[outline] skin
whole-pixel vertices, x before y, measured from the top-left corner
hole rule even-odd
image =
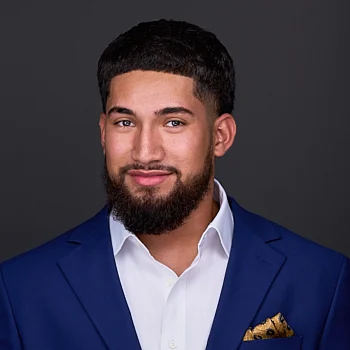
[[[231,114],[223,114],[213,122],[204,104],[193,95],[194,82],[192,78],[167,73],[148,71],[133,71],[114,77],[110,85],[110,93],[106,105],[106,114],[101,114],[99,124],[101,132],[101,142],[105,156],[109,174],[118,174],[120,168],[129,164],[140,164],[147,166],[158,164],[175,167],[181,171],[183,182],[191,174],[199,173],[202,169],[212,134],[213,142],[213,163],[215,157],[222,157],[232,145],[236,134],[236,124]],[[145,244],[154,258],[170,268],[179,276],[191,264],[197,254],[199,240],[208,225],[219,211],[219,205],[213,199],[214,174],[210,180],[211,189],[197,208],[183,225],[175,230],[158,236],[145,234],[139,235],[139,239]],[[157,186],[157,195],[166,196],[175,185],[176,177],[173,173],[164,182]],[[135,196],[143,196],[142,186],[134,182],[128,174],[125,179],[126,184]],[[189,111],[181,111],[181,108]]]

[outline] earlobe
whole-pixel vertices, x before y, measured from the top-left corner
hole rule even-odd
[[[222,157],[228,150],[232,145],[234,141],[236,133],[236,124],[234,119],[232,115],[228,114],[224,114],[217,118],[214,124],[214,153],[215,157]]]

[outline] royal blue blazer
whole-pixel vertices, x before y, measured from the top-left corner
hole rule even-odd
[[[350,269],[349,260],[340,254],[301,237],[286,229],[240,207],[234,199],[228,197],[235,221],[232,247],[221,295],[207,344],[207,350],[317,350],[350,350]],[[105,207],[95,216],[72,230],[37,248],[1,264],[0,291],[0,350],[141,350],[131,317],[118,276],[113,254],[109,230],[108,211]],[[243,343],[242,339],[248,327],[252,327],[281,312],[295,333],[295,337],[248,341]]]

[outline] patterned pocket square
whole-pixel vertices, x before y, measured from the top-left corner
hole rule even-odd
[[[263,339],[280,338],[290,337],[294,336],[294,332],[288,324],[282,314],[278,312],[274,317],[270,318],[253,328],[250,327],[246,332],[244,336],[243,341],[247,341]]]

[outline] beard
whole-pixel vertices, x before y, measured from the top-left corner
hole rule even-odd
[[[138,164],[128,165],[120,169],[118,175],[114,176],[108,173],[107,164],[105,159],[103,178],[107,196],[110,212],[114,220],[120,220],[127,230],[135,235],[144,234],[160,235],[176,229],[184,224],[191,214],[199,205],[211,188],[210,181],[213,174],[213,148],[210,144],[205,160],[204,165],[201,171],[188,177],[185,181],[181,181],[181,173],[178,169],[168,166],[156,165],[147,167]],[[157,195],[157,186],[143,186],[132,193],[125,183],[125,177],[127,171],[134,170],[162,170],[170,172],[176,175],[177,179],[172,190],[166,195]],[[141,194],[136,196],[137,193]]]

